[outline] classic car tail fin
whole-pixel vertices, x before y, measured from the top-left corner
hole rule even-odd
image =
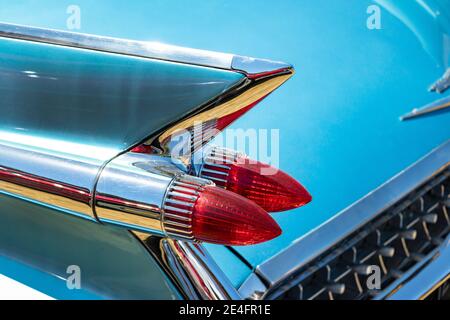
[[[194,240],[233,245],[245,245],[269,240],[279,235],[282,231],[264,209],[238,194],[218,188],[210,181],[191,176],[177,165],[180,159],[190,161],[190,153],[171,158],[173,140],[181,131],[188,135],[192,151],[198,151],[218,133],[250,109],[293,75],[293,68],[287,64],[145,42],[117,39],[5,24],[0,24],[0,56],[8,57],[0,70],[0,93],[2,97],[2,116],[0,123],[0,160],[0,192],[55,208],[63,212],[99,222],[184,240]],[[195,201],[180,208],[172,205],[181,194],[185,197],[189,192],[194,193]],[[179,230],[188,220],[192,239],[186,239]],[[187,208],[193,209],[189,216],[180,216]],[[200,122],[200,140],[195,129]],[[197,190],[186,180],[201,186]]]

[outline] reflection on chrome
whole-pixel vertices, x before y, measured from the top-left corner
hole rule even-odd
[[[262,60],[250,60],[248,69],[258,73],[246,73],[246,78],[241,83],[231,90],[223,94],[199,109],[200,110],[164,130],[154,138],[148,140],[146,144],[150,145],[161,154],[166,155],[171,155],[177,164],[186,171],[191,171],[189,164],[193,155],[197,152],[234,121],[252,108],[294,75],[294,71],[293,67],[287,64],[273,62],[266,62],[259,66]],[[181,154],[175,154],[174,146],[178,140],[184,140],[187,135],[190,139],[190,148],[181,148],[177,147],[177,152],[181,152]],[[244,62],[236,63],[238,67],[248,67]],[[270,70],[265,72],[261,70]]]
[[[153,237],[139,232],[134,232],[137,238],[141,240],[150,252],[159,262],[172,278],[183,294],[185,298],[195,300],[201,299],[216,300],[240,300],[241,296],[234,287],[203,246],[199,244],[186,242],[164,238]]]
[[[78,158],[74,156],[65,157],[47,150],[41,151],[20,145],[10,146],[0,144],[0,192],[19,197],[32,201],[37,201],[85,218],[93,219],[94,215],[91,209],[91,204],[96,175],[102,163],[91,159]]]
[[[444,98],[429,104],[423,107],[418,109],[414,109],[411,112],[400,117],[400,120],[407,120],[430,114],[435,112],[444,110],[450,108],[450,97],[445,97],[447,98]]]

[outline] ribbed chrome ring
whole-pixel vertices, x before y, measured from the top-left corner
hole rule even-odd
[[[219,186],[225,187],[227,182],[227,178],[232,164],[237,162],[239,157],[243,157],[246,156],[233,150],[217,147],[213,147],[204,158],[202,166],[199,172],[199,176],[202,178],[207,179],[212,181]]]
[[[169,186],[163,202],[163,212],[162,223],[163,229],[168,236],[181,239],[194,241],[195,239],[192,232],[192,215],[195,204],[200,194],[204,189],[205,186],[214,185],[213,182],[203,179],[187,175],[180,175],[173,179]]]

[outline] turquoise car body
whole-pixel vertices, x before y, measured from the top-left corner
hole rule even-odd
[[[78,0],[77,4],[81,9],[81,32],[129,39],[157,41],[190,47],[286,61],[296,66],[296,75],[282,87],[233,124],[231,128],[280,129],[280,168],[306,185],[314,200],[305,207],[272,215],[284,231],[280,237],[262,244],[231,249],[216,245],[205,246],[234,285],[238,288],[256,267],[307,234],[450,138],[450,112],[443,111],[409,121],[400,121],[399,117],[413,109],[447,96],[428,91],[428,87],[443,75],[450,62],[450,0],[398,1],[391,0],[314,1],[298,0],[275,2],[247,1],[239,3],[225,0],[207,1],[135,1],[131,2]],[[72,104],[58,110],[58,102],[80,92],[78,87],[55,88],[45,99],[36,100],[32,93],[17,99],[14,87],[26,91],[26,82],[39,80],[14,76],[17,72],[37,69],[56,49],[43,45],[24,45],[12,40],[0,40],[0,50],[7,58],[0,62],[0,85],[2,92],[0,139],[20,144],[35,139],[54,145],[55,152],[76,146],[80,157],[90,156],[94,162],[100,163],[142,141],[149,132],[158,130],[173,117],[184,113],[188,108],[229,88],[240,80],[240,74],[198,67],[184,68],[166,62],[149,65],[137,58],[127,58],[66,48],[57,48],[61,63],[53,70],[42,70],[42,90],[48,88],[47,80],[70,84],[72,78],[91,80]],[[0,194],[0,272],[55,298],[72,299],[132,298],[177,299],[181,297],[167,276],[137,240],[125,230],[96,224],[73,216],[59,214],[55,209]],[[2,0],[0,14],[2,22],[65,30],[69,2],[52,0],[7,2]],[[66,267],[74,262],[82,266],[86,283],[82,290],[69,290],[66,286]],[[367,7],[377,5],[381,10],[381,29],[367,28]],[[120,105],[131,96],[136,100],[136,109],[122,121]],[[165,76],[155,85],[146,82],[147,68],[156,68]],[[171,110],[163,117],[152,116],[153,110],[143,110],[140,106],[149,100],[161,110]],[[81,101],[86,110],[97,110],[83,117],[73,110]],[[70,125],[64,128],[55,127],[59,117],[71,118]],[[107,110],[94,109],[100,100],[111,107]],[[40,106],[37,114],[23,106]],[[196,84],[208,81],[212,83],[200,89]],[[59,79],[44,79],[47,73]],[[185,80],[174,84],[171,77]],[[41,57],[30,61],[26,56]]]

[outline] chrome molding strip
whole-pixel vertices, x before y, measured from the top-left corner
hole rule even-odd
[[[353,232],[405,196],[411,191],[442,171],[450,165],[450,140],[449,140],[381,186],[331,219],[312,231],[272,258],[258,266],[239,290],[244,297],[248,298],[252,297],[263,298],[266,292],[276,287],[310,261]],[[266,290],[263,294],[260,285],[256,293],[248,284],[260,280],[266,285]]]
[[[399,119],[403,121],[408,120],[422,116],[428,115],[428,114],[450,108],[450,97],[446,97],[446,98],[441,99],[431,103],[421,108],[415,109],[414,109],[409,113],[404,115]]]
[[[102,163],[93,159],[87,159],[73,155],[62,155],[55,152],[45,151],[0,143],[0,192],[22,198],[31,201],[39,202],[68,212],[75,215],[89,219],[95,219],[91,206],[93,199],[93,190],[97,174]]]
[[[187,48],[163,44],[162,43],[138,41],[77,33],[40,28],[24,26],[12,24],[0,23],[0,37],[4,37],[38,42],[90,50],[95,50],[104,52],[129,55],[139,57],[157,59],[196,65],[212,67],[224,69],[230,69],[232,64],[233,55],[215,52]]]
[[[155,42],[141,41],[62,31],[44,28],[40,28],[0,22],[0,37],[31,41],[43,43],[90,50],[141,57],[202,66],[216,68],[239,71],[252,76],[268,75],[289,66],[282,62],[246,57],[230,54],[189,48]]]

